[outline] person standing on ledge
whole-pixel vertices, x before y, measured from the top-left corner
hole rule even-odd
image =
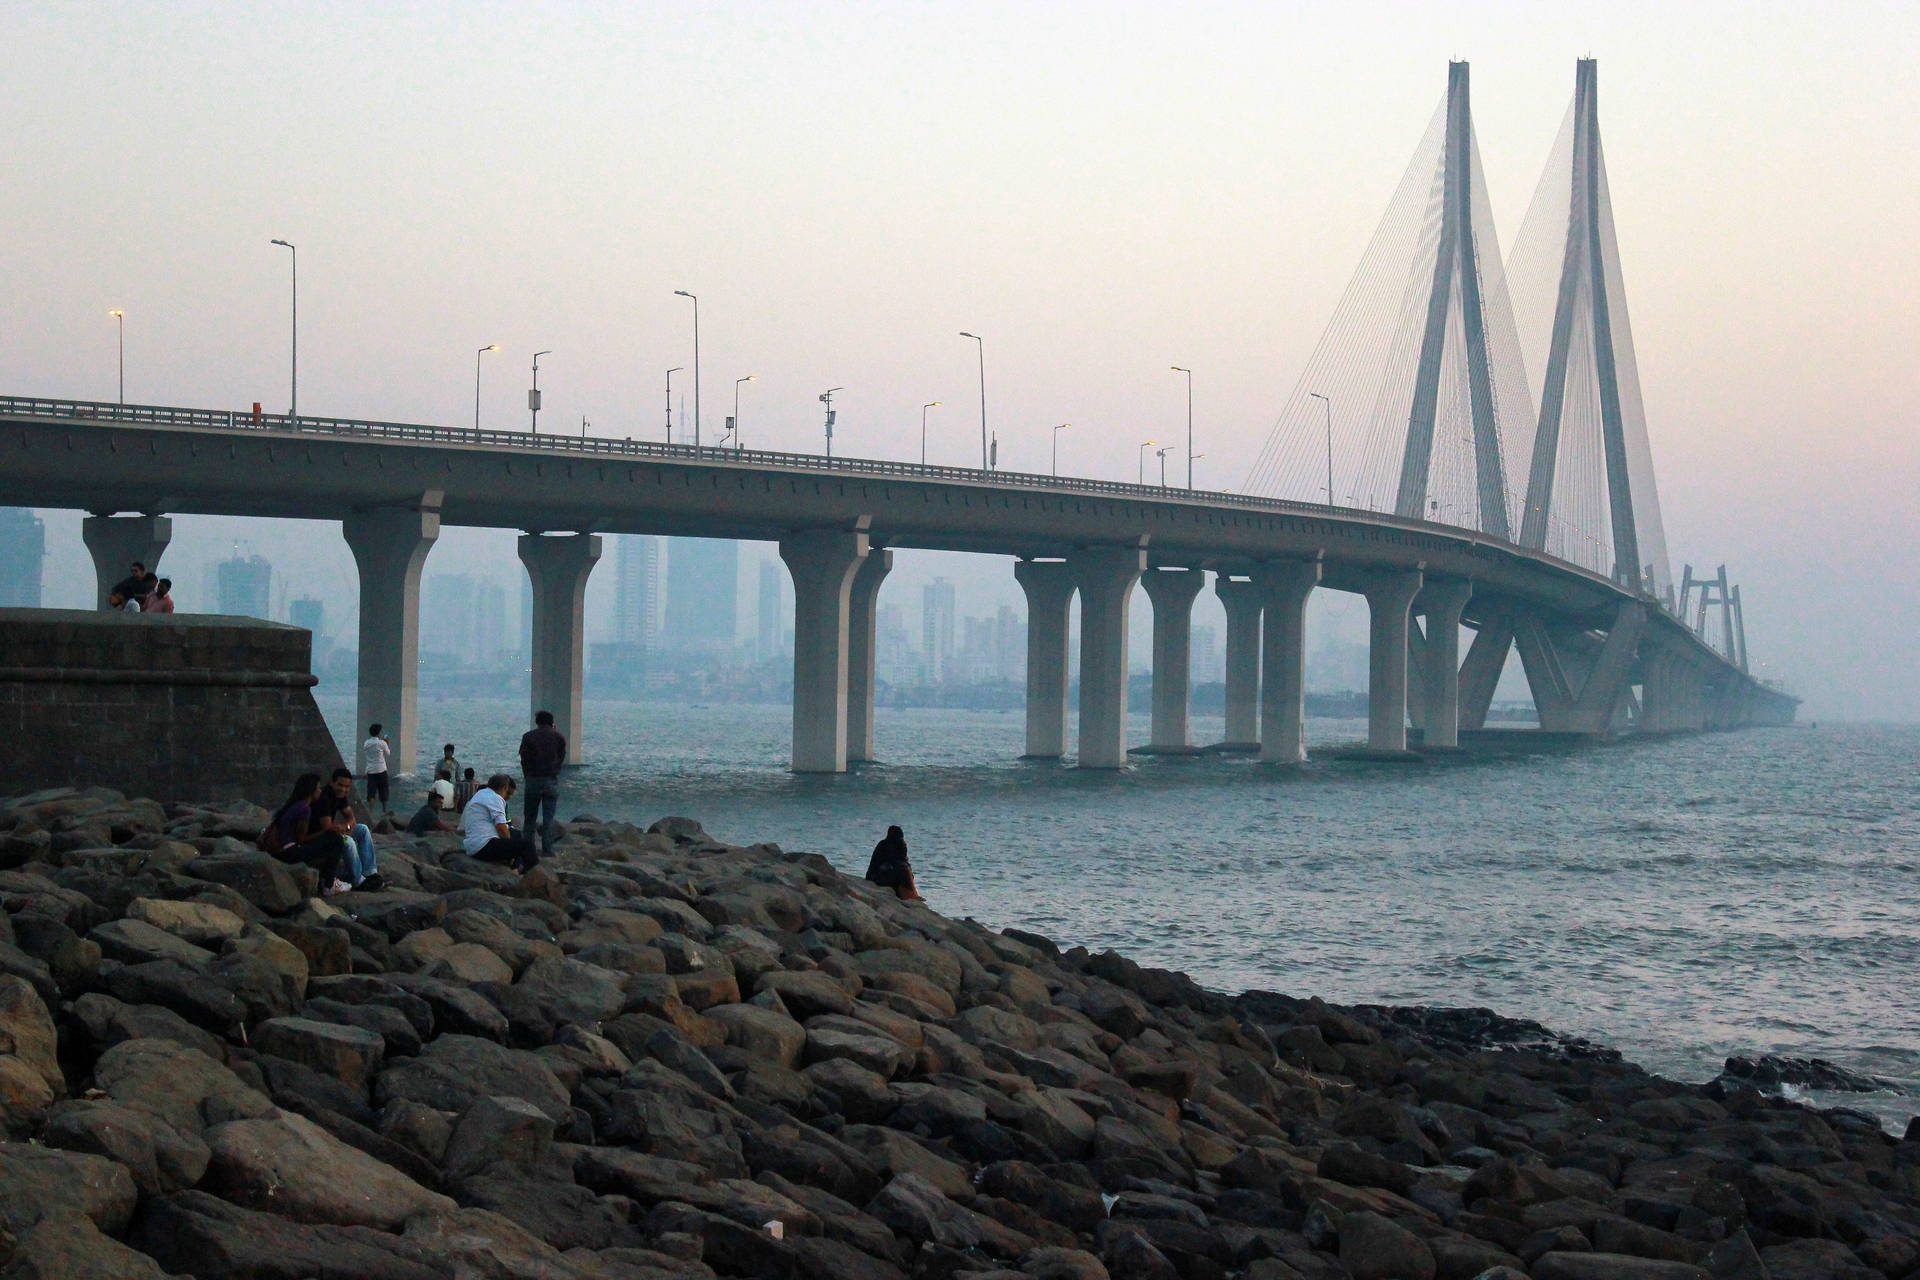
[[[386,737],[382,735],[382,724],[376,722],[369,727],[368,736],[361,746],[362,761],[370,809],[377,800],[387,818],[391,818],[390,799],[389,770],[392,748]]]
[[[550,711],[542,710],[535,714],[535,728],[523,735],[518,749],[526,788],[525,819],[529,828],[538,830],[542,855],[550,858],[552,854],[552,824],[557,807],[559,774],[567,759],[567,741],[554,726],[554,717]]]
[[[899,898],[906,900],[921,900],[915,882],[902,827],[894,825],[888,828],[886,835],[874,848],[865,878],[870,882],[893,889]]]

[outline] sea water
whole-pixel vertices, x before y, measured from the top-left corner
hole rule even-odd
[[[561,811],[645,823],[670,813],[696,817],[719,839],[817,852],[856,875],[889,823],[904,826],[921,890],[936,908],[1181,970],[1216,990],[1269,989],[1339,1001],[1486,1007],[1610,1044],[1654,1071],[1695,1083],[1715,1076],[1728,1054],[1817,1056],[1897,1083],[1900,1092],[1818,1095],[1901,1124],[1919,1105],[1920,1038],[1920,727],[1824,725],[1547,749],[1525,748],[1404,765],[1316,760],[1292,769],[1231,757],[1142,757],[1118,774],[1021,761],[1021,713],[880,709],[875,720],[880,761],[839,777],[790,774],[787,707],[589,702],[583,744],[589,763],[563,778]],[[421,760],[451,739],[478,774],[511,770],[528,711],[522,699],[421,700]],[[1364,724],[1312,720],[1314,746],[1363,738]],[[351,699],[321,699],[341,743],[353,741]],[[1197,719],[1195,741],[1218,740],[1221,723]],[[401,785],[395,803],[417,804],[420,786]],[[1129,741],[1147,740],[1146,718],[1133,717]]]

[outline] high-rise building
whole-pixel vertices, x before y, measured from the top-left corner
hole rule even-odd
[[[0,607],[20,607],[37,608],[41,606],[45,544],[44,522],[25,508],[0,508]]]
[[[256,554],[243,557],[237,554],[231,558],[218,564],[216,571],[218,610],[223,615],[268,619],[270,615],[272,572],[270,562]]]
[[[618,538],[616,554],[615,640],[630,651],[644,652],[652,649],[659,639],[662,621],[663,591],[661,539],[644,535],[625,535]]]
[[[1026,663],[1026,623],[1010,605],[1002,604],[998,609],[995,622],[996,677],[1005,680],[1018,680],[1024,678]]]
[[[472,599],[473,623],[471,660],[488,667],[496,666],[507,649],[507,631],[504,587],[498,580],[490,577],[479,581]]]
[[[667,588],[663,648],[729,657],[737,638],[738,542],[730,539],[676,537],[667,540]]]
[[[757,655],[762,662],[776,657],[783,647],[781,643],[783,618],[781,581],[784,568],[779,562],[770,559],[762,561],[759,568],[756,620],[757,642]]]
[[[1217,629],[1209,625],[1194,625],[1191,629],[1190,656],[1191,678],[1194,682],[1205,683],[1224,680],[1224,662],[1218,641]]]
[[[289,606],[289,623],[307,630],[313,634],[315,647],[319,647],[323,629],[325,612],[323,600],[312,597],[301,597],[292,601]]]
[[[923,587],[922,650],[927,662],[929,678],[936,682],[946,678],[953,663],[956,613],[954,585],[943,577],[936,577]]]

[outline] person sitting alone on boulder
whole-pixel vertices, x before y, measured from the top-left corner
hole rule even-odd
[[[413,815],[406,828],[408,836],[421,836],[432,832],[455,830],[452,826],[442,821],[441,815],[453,804],[454,790],[452,782],[442,778],[433,783],[429,789],[422,807]]]
[[[462,813],[463,847],[467,855],[481,861],[508,864],[521,873],[531,870],[540,860],[529,838],[513,830],[509,824],[506,803],[516,789],[513,777],[504,773],[495,773],[474,795]]]
[[[893,889],[899,898],[906,900],[920,900],[902,828],[896,824],[888,827],[886,836],[874,847],[865,878],[870,882]]]
[[[314,807],[323,789],[319,773],[306,773],[298,777],[287,799],[276,811],[257,841],[260,848],[283,863],[308,865],[318,872],[321,894],[344,892],[352,887],[335,877],[344,852],[344,838],[327,820],[315,817]]]

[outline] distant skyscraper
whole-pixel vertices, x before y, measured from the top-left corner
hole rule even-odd
[[[472,601],[473,613],[472,660],[491,667],[497,663],[506,649],[507,631],[505,609],[505,593],[503,585],[492,577],[479,582]]]
[[[308,630],[313,634],[316,652],[320,647],[324,618],[324,604],[319,598],[303,597],[293,600],[289,606],[289,620],[292,625]]]
[[[763,560],[759,567],[756,620],[757,624],[757,655],[763,661],[773,658],[780,653],[783,621],[781,605],[782,596],[781,585],[783,566],[775,560]]]
[[[44,523],[29,510],[18,508],[0,508],[0,607],[22,607],[37,608],[41,606],[45,546]]]
[[[257,554],[244,557],[237,555],[219,563],[216,570],[217,594],[220,614],[268,620],[270,616],[272,573],[271,563]]]
[[[424,653],[453,657],[464,663],[479,658],[474,649],[474,600],[477,581],[469,574],[443,574],[424,575],[420,591],[419,648]]]
[[[616,639],[619,644],[638,650],[650,650],[657,643],[661,629],[663,597],[661,539],[652,536],[626,535],[618,538],[616,554]]]
[[[945,678],[952,664],[956,613],[954,585],[942,577],[937,577],[923,587],[922,649],[927,662],[929,678],[935,681]]]
[[[1191,629],[1190,662],[1191,678],[1197,682],[1212,682],[1224,679],[1224,662],[1218,642],[1218,633],[1212,625],[1194,625]]]
[[[667,648],[730,656],[737,637],[737,607],[739,543],[731,539],[675,538],[667,540],[667,596],[663,643]]]

